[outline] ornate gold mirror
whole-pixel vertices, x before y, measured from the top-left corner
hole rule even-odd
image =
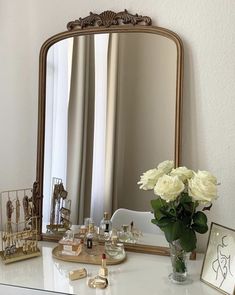
[[[118,208],[125,208],[140,211],[150,211],[150,200],[154,197],[139,190],[137,183],[142,172],[158,163],[167,159],[175,161],[175,165],[179,166],[180,156],[180,114],[182,91],[183,49],[180,38],[173,32],[163,28],[152,26],[150,17],[129,14],[126,10],[119,13],[107,11],[100,14],[91,14],[87,17],[68,23],[66,31],[53,36],[43,44],[40,53],[39,76],[38,146],[37,159],[37,176],[39,211],[41,219],[41,231],[43,239],[58,239],[50,230],[51,217],[57,218],[52,210],[53,196],[55,185],[58,189],[56,196],[69,199],[71,212],[70,218],[73,225],[82,224],[85,217],[91,217],[97,225],[105,210],[111,214]],[[146,245],[141,248],[152,252],[153,246]]]

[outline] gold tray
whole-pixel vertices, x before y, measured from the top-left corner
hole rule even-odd
[[[69,255],[64,255],[60,252],[62,252],[62,247],[63,246],[59,245],[52,250],[52,256],[57,259],[69,262],[76,262],[80,263],[91,264],[100,265],[101,263],[101,259],[102,253],[105,253],[105,249],[103,245],[97,245],[95,249],[96,250],[96,254],[95,255],[91,255],[86,252],[86,249],[83,248],[81,253],[77,256]],[[125,251],[123,257],[118,259],[112,258],[107,255],[106,261],[107,265],[113,265],[122,263],[126,258],[126,254]]]

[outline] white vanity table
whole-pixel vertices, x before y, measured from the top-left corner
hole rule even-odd
[[[65,262],[52,258],[51,251],[56,244],[47,242],[41,242],[43,256],[7,265],[4,265],[1,261],[0,268],[0,283],[5,285],[0,285],[0,294],[7,294],[44,295],[57,293],[86,295],[93,294],[115,295],[116,294],[131,294],[140,295],[144,294],[173,295],[203,295],[222,294],[203,283],[199,280],[203,256],[199,254],[196,261],[190,261],[188,266],[191,282],[186,285],[175,285],[169,282],[167,277],[171,270],[170,258],[168,257],[146,254],[127,252],[127,258],[125,262],[119,265],[109,266],[109,285],[105,290],[97,289],[92,289],[87,286],[87,278],[74,281],[70,281],[68,277],[68,271],[84,267],[88,270],[89,275],[93,276],[97,274],[99,266],[95,265],[87,265]],[[25,288],[14,287],[14,286],[27,287]]]

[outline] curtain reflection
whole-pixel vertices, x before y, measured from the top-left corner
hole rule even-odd
[[[52,177],[58,177],[62,179],[72,203],[71,220],[73,224],[82,224],[85,217],[92,216],[97,225],[101,219],[105,210],[111,212],[113,205],[113,176],[116,108],[118,57],[118,34],[103,34],[75,37],[56,44],[49,51],[47,63],[47,102],[45,158],[44,169],[44,195],[48,196],[44,203],[44,223],[48,223],[50,201],[48,201],[52,193]],[[63,58],[55,55],[56,50],[63,51]],[[49,65],[51,56],[53,56],[51,74]],[[59,79],[54,68],[58,68],[58,74],[64,77]]]
[[[67,114],[70,86],[69,84],[71,72],[71,52],[72,48],[71,39],[67,39],[53,45],[50,49],[47,56],[47,70],[46,93],[46,126],[45,131],[44,176],[44,201],[43,213],[44,221],[48,223],[50,218],[50,200],[52,188],[52,178],[55,176],[62,179],[66,182],[67,159],[67,128],[68,112]]]
[[[66,188],[69,193],[69,197],[72,201],[72,207],[76,210],[72,210],[71,217],[73,224],[81,224],[84,218],[83,213],[89,211],[90,188],[91,187],[92,155],[93,135],[94,107],[94,87],[95,83],[94,78],[94,36],[83,36],[74,38],[73,47],[72,70],[68,114],[68,145],[67,164],[67,179]],[[88,198],[86,201],[86,194]]]
[[[106,149],[105,168],[105,172],[104,201],[105,211],[110,212],[114,212],[118,208],[117,201],[117,197],[114,193],[114,187],[115,177],[114,173],[115,169],[115,157],[116,135],[117,104],[118,88],[118,72],[120,71],[119,64],[119,44],[120,34],[114,33],[109,35],[108,60],[108,66],[107,70],[108,74],[107,85],[107,109],[106,126],[107,124],[106,133]]]
[[[102,218],[104,211],[112,212],[113,202],[113,183],[114,177],[113,173],[114,159],[115,133],[116,104],[117,88],[118,52],[118,34],[104,34],[100,36],[96,34],[95,39],[95,58],[96,72],[95,112],[93,166],[92,188],[91,201],[91,215],[96,224],[98,224]]]
[[[104,207],[103,201],[104,195],[104,178],[105,172],[104,168],[105,158],[105,145],[106,123],[107,95],[107,62],[108,40],[108,34],[104,34],[100,35],[96,35],[95,38],[95,105],[95,109],[94,132],[93,167],[92,180],[91,203],[91,215],[93,219],[97,224],[102,218]]]

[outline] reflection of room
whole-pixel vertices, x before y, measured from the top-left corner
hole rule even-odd
[[[166,158],[174,158],[174,132],[172,127],[174,123],[174,107],[175,92],[176,68],[174,51],[176,46],[170,40],[149,34],[128,34],[106,34],[82,36],[74,39],[70,38],[55,44],[49,49],[47,60],[47,77],[45,154],[44,171],[44,223],[49,218],[53,176],[61,178],[73,203],[72,218],[73,223],[81,223],[86,216],[92,216],[97,225],[101,219],[104,211],[112,212],[119,207],[141,210],[150,210],[143,201],[143,196],[136,186],[136,180],[141,172],[153,158],[158,162]],[[143,158],[141,154],[141,149],[146,149],[148,156]],[[151,147],[145,143],[152,141]],[[151,136],[157,133],[156,140]],[[157,137],[162,142],[159,146]],[[135,195],[135,201],[130,197]]]

